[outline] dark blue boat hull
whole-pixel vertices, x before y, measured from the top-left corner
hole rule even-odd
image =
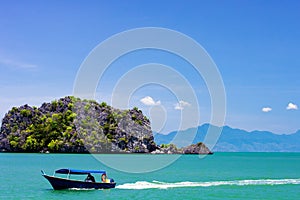
[[[94,189],[106,189],[115,188],[116,183],[110,183],[92,182],[88,182],[76,180],[74,180],[62,178],[51,176],[49,176],[45,174],[42,175],[49,181],[52,186],[54,190],[58,190],[75,188]]]

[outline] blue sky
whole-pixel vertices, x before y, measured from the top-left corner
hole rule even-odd
[[[178,31],[192,38],[204,47],[216,64],[223,79],[227,98],[227,111],[225,125],[248,130],[266,130],[278,133],[293,133],[299,129],[300,112],[298,108],[300,104],[300,62],[299,58],[300,46],[300,3],[296,1],[178,1],[66,1],[2,1],[0,4],[0,112],[1,118],[13,106],[19,106],[26,103],[39,106],[42,102],[72,94],[75,78],[81,64],[94,47],[112,35],[134,28],[149,27],[162,27]],[[117,60],[107,72],[106,77],[100,82],[96,97],[98,101],[109,101],[113,83],[119,80],[123,73],[139,65],[151,62],[161,63],[172,67],[185,76],[196,92],[201,116],[199,124],[210,122],[210,97],[204,82],[201,78],[194,76],[194,71],[181,59],[164,52],[148,50],[127,55]],[[178,128],[180,109],[194,109],[196,105],[185,99],[176,99],[174,94],[158,85],[147,85],[133,92],[128,107],[138,106],[152,119],[154,129],[165,133]],[[148,74],[141,74],[141,79]]]

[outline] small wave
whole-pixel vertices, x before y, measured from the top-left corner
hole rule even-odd
[[[238,186],[257,185],[279,185],[296,184],[300,184],[300,179],[261,179],[257,180],[243,180],[223,181],[201,182],[191,182],[187,181],[183,182],[179,182],[171,183],[156,181],[149,182],[145,181],[140,181],[133,183],[127,183],[120,185],[116,186],[116,188],[121,189],[131,189],[135,190],[148,189],[166,189],[171,188],[192,187],[206,187],[219,186],[234,185]]]
[[[95,190],[97,189],[91,188],[69,188],[69,190],[73,190],[84,191],[90,191]]]

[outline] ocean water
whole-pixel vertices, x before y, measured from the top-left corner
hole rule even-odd
[[[300,199],[300,153],[217,153],[201,158],[197,155],[186,155],[180,156],[177,160],[158,170],[152,172],[142,173],[129,173],[120,171],[113,166],[108,167],[96,158],[103,156],[109,157],[119,162],[119,166],[128,166],[133,163],[126,163],[133,156],[155,163],[164,160],[171,159],[173,155],[99,155],[95,156],[87,154],[30,154],[8,153],[0,153],[0,199],[105,199],[215,199]],[[40,170],[44,170],[48,174],[53,174],[53,171],[60,168],[97,169],[102,169],[107,170],[109,177],[114,178],[117,183],[116,189],[102,190],[69,190],[55,191],[47,181],[41,174]],[[143,168],[143,164],[140,165],[135,167]],[[100,176],[95,178],[99,180]]]

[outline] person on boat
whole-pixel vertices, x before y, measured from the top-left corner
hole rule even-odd
[[[89,173],[86,178],[85,181],[88,182],[95,182],[95,180],[94,176],[93,176]]]
[[[106,174],[102,174],[101,179],[103,183],[106,183],[106,178],[107,178]]]

